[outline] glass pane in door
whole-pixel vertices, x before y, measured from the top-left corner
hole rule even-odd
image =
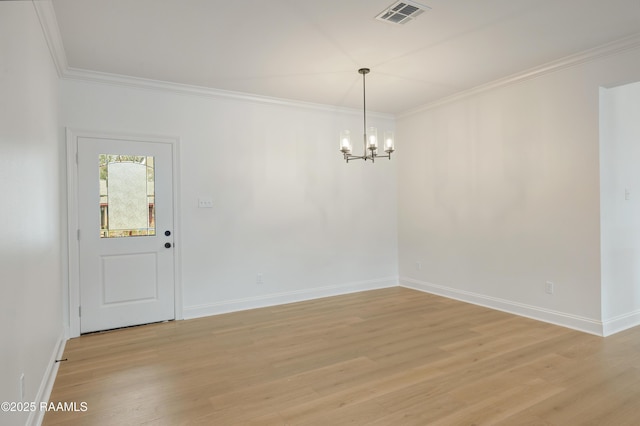
[[[155,235],[155,189],[154,156],[141,156],[110,154],[99,154],[100,213],[100,238],[107,238],[146,236]]]

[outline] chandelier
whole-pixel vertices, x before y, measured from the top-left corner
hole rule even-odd
[[[340,150],[347,163],[352,160],[370,160],[373,162],[378,158],[391,158],[391,155],[394,151],[394,137],[393,132],[384,132],[383,143],[382,150],[387,154],[378,154],[378,133],[376,127],[371,127],[367,128],[366,117],[366,91],[365,76],[370,72],[370,68],[361,68],[357,72],[362,75],[363,83],[363,114],[364,118],[363,127],[363,138],[364,146],[362,155],[356,155],[352,154],[351,132],[348,130],[343,130],[340,134]]]

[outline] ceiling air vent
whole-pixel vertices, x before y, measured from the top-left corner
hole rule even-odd
[[[379,20],[396,24],[405,24],[414,19],[425,11],[430,9],[430,7],[407,0],[402,0],[394,3],[376,17],[377,20]]]

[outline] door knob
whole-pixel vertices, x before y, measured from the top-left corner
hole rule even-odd
[[[172,244],[171,246],[171,243],[168,242],[164,244],[164,247],[167,248],[171,248]]]

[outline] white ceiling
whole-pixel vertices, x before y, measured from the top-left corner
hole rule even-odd
[[[367,108],[374,111],[397,114],[470,88],[625,37],[637,34],[640,30],[640,0],[420,0],[432,9],[406,25],[395,25],[375,20],[376,15],[392,4],[391,0],[52,0],[69,67],[218,89],[345,107],[362,108],[362,80],[356,69],[363,67],[372,68],[367,80]]]

